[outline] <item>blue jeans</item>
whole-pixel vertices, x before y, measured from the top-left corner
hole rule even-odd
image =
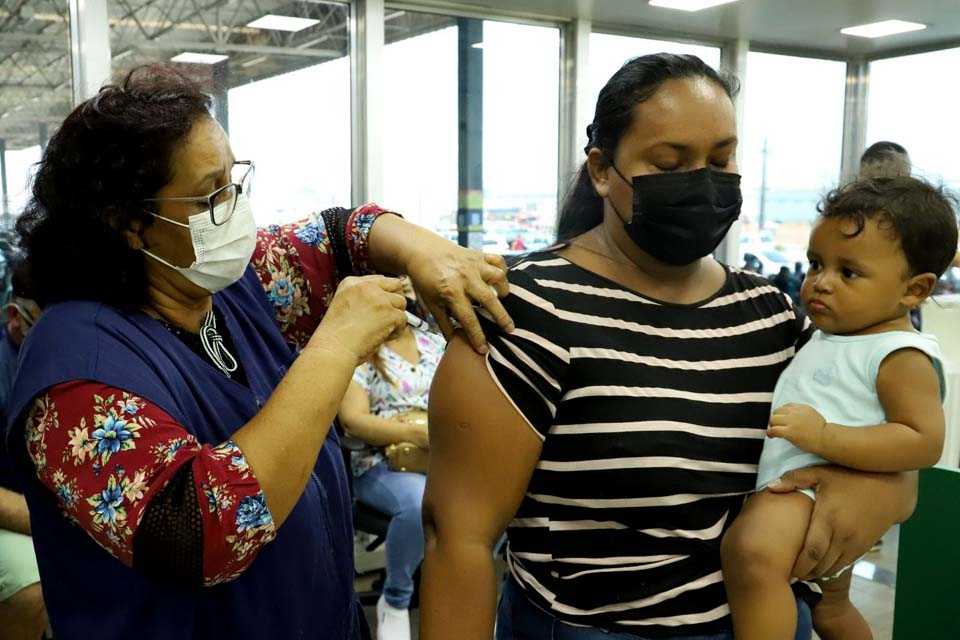
[[[534,605],[525,595],[523,590],[509,574],[506,578],[498,607],[496,631],[496,640],[642,640],[641,636],[590,627],[582,627],[568,624]],[[795,640],[810,640],[812,636],[812,624],[811,609],[805,601],[798,599],[798,627]],[[710,635],[686,636],[676,636],[672,640],[734,640],[732,630]]]
[[[424,536],[421,517],[421,510],[426,476],[413,473],[392,471],[386,462],[381,462],[356,478],[354,484],[354,489],[357,500],[371,507],[391,516],[386,539],[386,578],[383,593],[388,605],[401,609],[408,608],[414,589],[413,577],[424,556]]]

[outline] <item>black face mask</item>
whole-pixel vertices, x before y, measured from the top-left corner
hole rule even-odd
[[[733,223],[740,215],[742,200],[739,175],[706,168],[688,172],[653,174],[633,177],[633,218],[624,225],[629,236],[638,247],[661,262],[673,265],[687,265],[712,253],[722,240]],[[614,169],[624,181],[630,183],[614,165]]]

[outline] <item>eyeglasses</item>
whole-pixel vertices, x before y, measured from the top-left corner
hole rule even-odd
[[[235,162],[231,170],[231,183],[223,186],[206,196],[157,198],[145,199],[144,202],[159,202],[166,201],[204,203],[207,205],[212,224],[219,226],[227,222],[233,213],[240,194],[245,193],[249,196],[254,172],[254,162],[249,160]]]
[[[35,324],[37,319],[25,309],[25,305],[17,297],[13,297],[8,305],[14,308],[17,312],[24,319],[27,324],[27,329],[31,328]]]

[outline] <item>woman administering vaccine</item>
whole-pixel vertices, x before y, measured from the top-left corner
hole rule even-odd
[[[253,164],[235,160],[224,131],[210,116],[208,98],[195,85],[167,67],[136,69],[120,86],[109,86],[70,113],[39,162],[31,199],[17,226],[39,300],[46,310],[22,349],[22,369],[12,396],[7,441],[30,508],[44,596],[57,638],[85,638],[95,628],[105,637],[170,638],[359,638],[364,623],[353,589],[352,538],[348,485],[335,433],[329,428],[356,367],[408,324],[400,280],[368,273],[408,273],[443,329],[449,330],[454,316],[485,350],[471,304],[478,303],[510,324],[491,287],[506,295],[503,261],[459,248],[374,206],[326,211],[298,224],[257,231],[247,197]]]

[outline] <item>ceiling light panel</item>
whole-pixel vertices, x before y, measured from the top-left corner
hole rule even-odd
[[[734,2],[738,0],[649,0],[650,6],[681,10],[691,12],[699,11],[713,7]]]
[[[214,64],[228,59],[228,55],[211,54],[192,52],[184,52],[170,59],[174,62],[200,64]]]
[[[321,21],[314,19],[269,14],[247,24],[248,27],[267,30],[276,30],[280,31],[297,32],[317,24]]]
[[[850,35],[869,38],[877,38],[902,33],[925,29],[926,25],[918,23],[900,20],[888,20],[886,21],[844,28],[840,32],[846,35]]]

